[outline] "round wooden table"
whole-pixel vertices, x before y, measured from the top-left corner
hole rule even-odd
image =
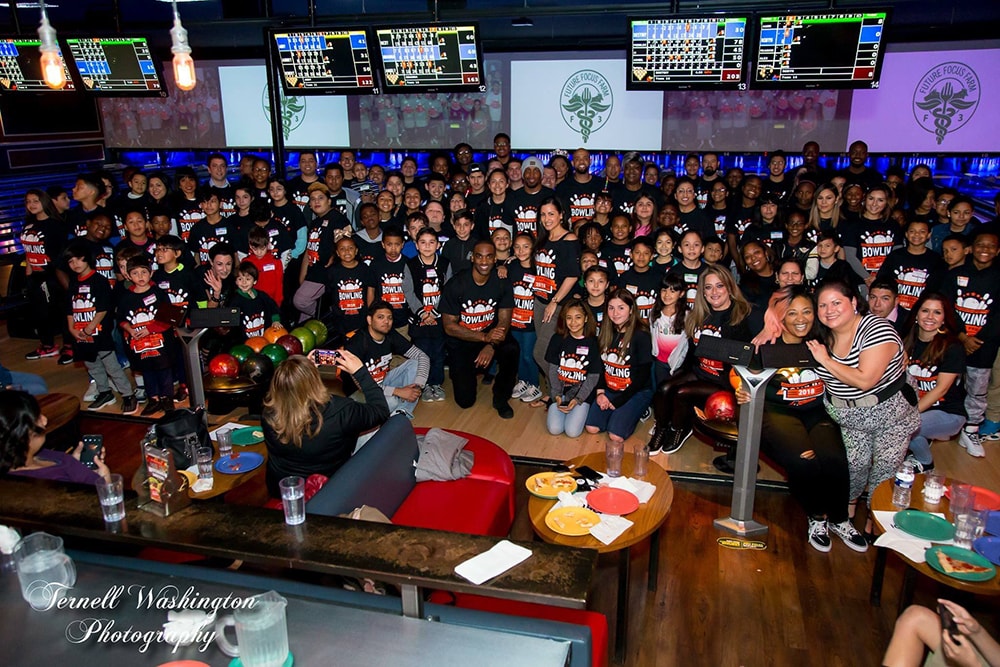
[[[655,486],[656,490],[650,500],[625,518],[635,523],[610,545],[606,545],[589,534],[582,536],[565,536],[552,531],[545,523],[545,517],[557,501],[533,496],[529,499],[528,508],[530,519],[535,533],[545,542],[573,547],[594,549],[601,553],[619,552],[619,568],[615,633],[615,661],[621,663],[625,655],[628,620],[628,596],[630,572],[630,547],[650,537],[650,549],[647,582],[648,590],[655,591],[658,577],[659,531],[670,511],[673,497],[673,486],[668,474],[651,458],[645,480]],[[599,471],[605,470],[605,455],[600,451],[571,459],[565,463],[574,467],[584,465]],[[634,455],[626,451],[622,464],[622,476],[631,476],[634,465]]]
[[[896,552],[906,566],[898,609],[899,614],[911,603],[916,573],[926,576],[946,586],[974,594],[994,596],[1000,595],[1000,574],[985,582],[970,582],[947,576],[930,567],[926,562],[917,563]],[[917,474],[911,493],[910,508],[932,513],[944,513],[946,518],[951,519],[950,502],[947,497],[943,497],[939,503],[933,504],[926,503],[922,491],[925,478],[925,474]],[[870,500],[870,510],[887,511],[899,511],[892,503],[894,478],[890,478],[877,487]],[[888,548],[878,548],[876,556],[876,562],[869,599],[874,606],[880,604],[882,582]],[[885,532],[885,528],[873,514],[878,533]],[[949,487],[953,480],[946,479],[945,485]]]

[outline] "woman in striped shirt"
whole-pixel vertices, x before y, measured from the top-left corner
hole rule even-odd
[[[826,344],[815,340],[806,343],[819,365],[817,372],[826,385],[826,410],[840,426],[847,454],[850,477],[850,502],[853,506],[866,487],[872,492],[882,482],[892,477],[905,456],[911,435],[919,429],[920,421],[915,393],[906,382],[902,341],[890,322],[875,315],[858,313],[859,302],[856,293],[845,283],[833,281],[821,284],[817,293],[818,314]],[[867,537],[871,532],[870,516],[865,531]]]

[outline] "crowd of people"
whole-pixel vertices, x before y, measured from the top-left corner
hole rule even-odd
[[[765,175],[724,167],[715,153],[687,156],[682,174],[661,171],[633,152],[607,158],[603,172],[594,174],[588,150],[519,159],[507,134],[498,133],[488,162],[474,163],[471,145],[431,155],[429,173],[419,176],[415,157],[403,158],[398,172],[364,162],[350,149],[320,170],[314,151],[303,151],[292,179],[259,156],[244,157],[235,183],[224,155],[211,154],[204,183],[189,166],[172,175],[126,168],[121,192],[110,173],[80,174],[72,191],[31,189],[25,196],[27,218],[22,235],[32,301],[49,305],[54,317],[38,319],[39,346],[27,358],[83,362],[91,378],[90,409],[101,409],[121,397],[121,411],[154,415],[186,397],[185,378],[177,344],[160,311],[164,306],[239,307],[242,325],[205,337],[209,355],[279,327],[319,317],[330,325],[330,346],[343,347],[366,368],[367,376],[348,370],[361,394],[378,385],[390,412],[412,415],[421,402],[446,401],[445,370],[449,370],[452,400],[463,409],[475,404],[480,374],[499,418],[513,418],[512,399],[545,410],[548,431],[575,437],[586,431],[624,442],[647,416],[655,416],[649,444],[651,454],[679,451],[690,434],[696,407],[717,390],[730,388],[730,367],[696,352],[702,335],[770,344],[808,344],[816,369],[782,369],[768,387],[763,446],[786,469],[794,493],[809,515],[808,540],[816,549],[829,551],[831,532],[859,552],[868,546],[851,522],[858,500],[893,473],[907,454],[920,471],[932,469],[931,441],[955,437],[971,456],[984,457],[983,440],[1000,437],[1000,373],[996,371],[1000,318],[990,306],[999,283],[997,220],[977,220],[972,199],[936,183],[928,166],[876,173],[862,141],[851,144],[847,169],[827,172],[815,141],[803,145],[801,166],[789,171],[784,153],[771,153]],[[285,397],[273,392],[269,402],[282,424],[268,432],[290,434]],[[302,387],[300,397],[320,425],[324,408],[315,391]],[[315,423],[307,438],[323,432]]]

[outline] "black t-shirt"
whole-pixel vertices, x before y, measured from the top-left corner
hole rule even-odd
[[[508,192],[503,202],[497,204],[491,196],[478,205],[476,209],[473,234],[482,239],[489,239],[493,231],[502,228],[507,230],[513,237],[515,224],[514,205],[512,198]]]
[[[573,176],[569,176],[556,187],[556,195],[562,200],[568,213],[570,227],[578,221],[586,220],[594,216],[594,206],[597,194],[601,191],[603,184],[600,179],[593,177],[586,183],[579,183]]]
[[[289,200],[293,201],[300,209],[304,209],[309,204],[308,187],[314,183],[318,182],[322,182],[318,177],[308,183],[304,181],[299,174],[288,181],[287,193]]]
[[[692,211],[680,213],[678,222],[674,229],[680,237],[689,230],[697,231],[703,240],[715,235],[715,229],[714,225],[710,220],[704,209],[696,207]]]
[[[513,306],[511,328],[516,330],[528,332],[534,330],[534,289],[535,275],[530,268],[524,267],[515,259],[507,264],[507,282],[511,286],[513,299]]]
[[[471,269],[471,260],[473,249],[478,240],[471,234],[468,239],[463,240],[455,236],[449,239],[444,245],[441,251],[441,256],[447,258],[452,268],[453,273],[457,274],[462,271]]]
[[[536,276],[533,288],[536,296],[543,303],[549,303],[559,289],[566,278],[576,278],[580,276],[580,246],[578,241],[564,237],[558,241],[548,241],[544,247],[535,249],[535,258]]]
[[[61,224],[50,219],[27,222],[21,231],[21,241],[25,254],[25,260],[34,272],[44,272],[54,267],[59,260],[66,242],[66,235]]]
[[[409,329],[409,336],[414,337],[435,337],[443,334],[443,328],[441,324],[439,307],[443,287],[451,272],[449,261],[446,257],[436,256],[433,264],[425,264],[418,255],[407,261],[413,292],[411,303],[411,311],[413,307],[413,301],[419,302],[419,307],[414,313],[414,320]],[[425,312],[430,313],[434,318],[434,324],[422,324],[421,314]]]
[[[735,236],[737,247],[741,247],[745,242],[744,235],[747,231],[759,217],[759,212],[756,206],[746,207],[739,206],[732,209],[727,217],[726,224],[726,237]]]
[[[274,316],[279,313],[278,306],[270,296],[258,290],[254,290],[254,296],[250,296],[244,293],[237,292],[234,301],[234,305],[239,308],[243,333],[247,339],[264,335],[266,329],[272,324]]]
[[[613,282],[632,267],[631,254],[631,248],[629,244],[617,244],[610,241],[606,241],[601,245],[600,252],[600,262],[610,271],[612,283]]]
[[[232,184],[227,182],[226,186],[220,187],[210,183],[210,191],[218,195],[220,206],[220,213],[224,218],[233,214],[236,209],[235,204],[235,188]]]
[[[366,302],[366,289],[370,286],[374,287],[369,267],[361,261],[354,268],[348,268],[336,261],[328,270],[326,281],[327,289],[331,296],[333,321],[336,330],[342,334],[350,333],[366,326],[367,307]]]
[[[840,170],[836,175],[845,178],[847,184],[857,183],[863,185],[866,190],[877,185],[881,185],[884,181],[884,177],[878,171],[866,166],[860,174],[855,174],[848,169]]]
[[[281,226],[290,237],[294,240],[298,230],[306,226],[305,216],[295,203],[290,201],[282,206],[276,206],[272,205],[272,222],[276,223]]]
[[[377,384],[384,387],[384,380],[390,369],[393,355],[403,355],[413,347],[412,343],[395,330],[391,330],[380,343],[373,339],[367,326],[359,329],[355,335],[351,337],[345,345],[346,349],[356,355],[362,361]]]
[[[877,275],[877,281],[893,282],[897,285],[899,297],[898,305],[904,317],[911,310],[931,279],[942,277],[947,270],[947,266],[943,259],[935,252],[928,250],[919,255],[912,254],[905,248],[900,248],[891,252],[884,261]]]
[[[306,279],[312,282],[324,283],[327,264],[334,252],[334,232],[350,225],[348,221],[337,209],[332,209],[321,217],[314,218],[310,223],[308,228],[306,248],[304,255],[304,261],[308,262]]]
[[[117,282],[116,269],[114,258],[114,249],[108,244],[84,239],[90,248],[93,261],[91,265],[97,273],[107,279],[111,288],[113,288]]]
[[[547,362],[556,366],[558,378],[563,384],[562,395],[576,398],[579,403],[590,402],[592,391],[586,396],[577,395],[573,388],[583,384],[589,374],[603,374],[603,366],[598,339],[594,337],[574,338],[567,334],[566,336],[554,335],[550,340],[544,357]]]
[[[730,324],[730,321],[733,305],[723,311],[712,311],[702,325],[694,332],[693,343],[696,347],[702,335],[713,336],[740,341],[749,341],[753,335],[748,322],[749,316],[735,326]],[[728,378],[730,365],[720,361],[697,357],[693,372],[700,379],[728,387]]]
[[[630,217],[633,212],[635,202],[642,193],[651,197],[658,207],[663,206],[663,195],[658,189],[643,182],[638,190],[630,190],[623,184],[615,184],[610,191],[612,198],[613,209]]]
[[[554,191],[544,186],[535,194],[527,193],[524,188],[507,193],[507,200],[512,202],[515,233],[527,232],[537,238],[538,230],[538,214],[542,200],[556,195]]]
[[[145,328],[155,317],[159,306],[170,302],[166,294],[156,287],[152,287],[144,293],[137,293],[130,289],[124,291],[118,296],[117,313],[119,321],[127,322],[135,329]],[[129,338],[128,343],[131,351],[138,359],[140,368],[160,369],[169,367],[173,362],[173,343],[174,339],[172,331],[161,333],[152,332],[140,338]]]
[[[872,277],[876,275],[887,257],[895,248],[899,247],[902,234],[899,224],[890,218],[885,221],[868,220],[863,218],[848,225],[842,235],[842,245],[845,249],[850,248],[856,248],[856,257]]]
[[[114,346],[110,332],[114,326],[112,289],[107,280],[93,269],[88,274],[77,276],[70,282],[68,292],[68,313],[72,317],[74,330],[81,330],[96,318],[98,313],[105,313],[104,317],[92,334],[91,340],[87,342],[74,340],[74,349],[80,352],[80,361],[95,361],[97,352],[112,350]]]
[[[385,300],[393,309],[393,328],[399,328],[405,326],[409,323],[411,313],[407,304],[404,286],[408,274],[407,259],[401,255],[395,262],[391,261],[383,254],[372,259],[369,268],[371,279],[371,284],[375,292],[375,300]]]
[[[153,273],[152,282],[166,294],[171,304],[182,306],[195,303],[204,292],[204,286],[196,283],[197,278],[193,270],[182,264],[178,264],[174,271],[168,272],[161,267]]]
[[[768,409],[775,407],[782,411],[801,412],[817,410],[824,411],[822,399],[825,392],[825,384],[812,368],[781,368],[776,371],[765,388],[765,399],[768,405]],[[779,337],[775,344],[784,345],[784,341]]]
[[[176,197],[172,203],[172,207],[173,217],[176,221],[180,238],[188,243],[191,231],[195,224],[206,217],[200,207],[200,203],[195,199],[187,199],[181,195]]]
[[[640,391],[650,388],[650,370],[652,366],[652,343],[648,331],[636,329],[627,348],[624,347],[621,333],[616,335],[608,349],[602,352],[601,357],[604,364],[604,371],[598,387],[617,394],[611,399],[614,407],[621,407],[634,395]]]
[[[478,285],[473,278],[472,269],[460,273],[445,284],[439,307],[441,313],[458,317],[461,326],[471,331],[486,332],[496,327],[499,309],[513,309],[513,294],[509,283],[500,279],[495,272],[491,273],[484,285]]]
[[[647,322],[660,290],[663,273],[651,264],[644,272],[637,271],[634,266],[618,277],[618,286],[626,289],[635,296],[635,303],[640,319]]]
[[[225,218],[214,224],[202,218],[191,227],[187,241],[188,245],[196,260],[202,265],[210,263],[209,253],[212,247],[218,243],[231,240],[235,235],[236,230],[228,224]]]
[[[947,347],[941,359],[935,365],[921,360],[929,343],[917,340],[910,352],[908,371],[910,379],[916,381],[918,396],[922,397],[936,387],[940,373],[954,373],[958,376],[943,396],[931,407],[952,414],[966,416],[964,404],[966,393],[963,377],[966,369],[966,357],[963,346],[957,342]]]
[[[698,268],[692,269],[680,262],[670,267],[666,273],[676,275],[684,281],[686,289],[686,301],[689,307],[693,307],[697,293],[697,283],[701,275],[709,265],[701,260]]]

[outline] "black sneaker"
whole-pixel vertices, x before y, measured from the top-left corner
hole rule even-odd
[[[187,400],[189,394],[187,388],[184,383],[179,383],[174,393],[173,398],[173,403],[180,403]]]
[[[58,360],[58,365],[67,365],[72,364],[74,360],[73,351],[72,347],[64,347],[60,352]]]
[[[823,519],[817,519],[809,518],[808,523],[808,543],[815,549],[823,553],[831,551],[832,545],[828,532],[827,520]]]
[[[691,435],[692,431],[681,431],[670,428],[665,436],[662,448],[663,453],[670,454],[677,452],[683,445],[687,438]]]
[[[38,359],[54,357],[60,354],[59,350],[54,346],[41,346],[25,355],[25,360],[38,360]]]
[[[133,395],[123,397],[122,402],[122,414],[127,415],[136,414],[138,407],[138,403],[136,397]]]
[[[650,456],[657,455],[662,451],[668,429],[664,428],[656,427],[648,444],[649,452]]]
[[[97,410],[115,401],[115,396],[113,392],[109,391],[100,392],[92,403],[88,406],[87,410]]]
[[[146,405],[140,414],[145,417],[150,416],[162,410],[161,402],[157,399],[151,398],[147,401]]]
[[[482,379],[482,384],[487,386],[492,385],[495,378],[495,374],[485,373]]]
[[[863,553],[867,551],[869,546],[868,542],[862,534],[856,530],[850,520],[845,520],[836,524],[828,523],[828,531],[841,538],[845,545],[856,552]]]
[[[514,411],[506,401],[501,402],[495,402],[494,407],[501,419],[512,419],[514,416]]]
[[[644,422],[648,420],[652,417],[652,411],[651,407],[647,407],[641,416],[640,419],[641,422]]]

